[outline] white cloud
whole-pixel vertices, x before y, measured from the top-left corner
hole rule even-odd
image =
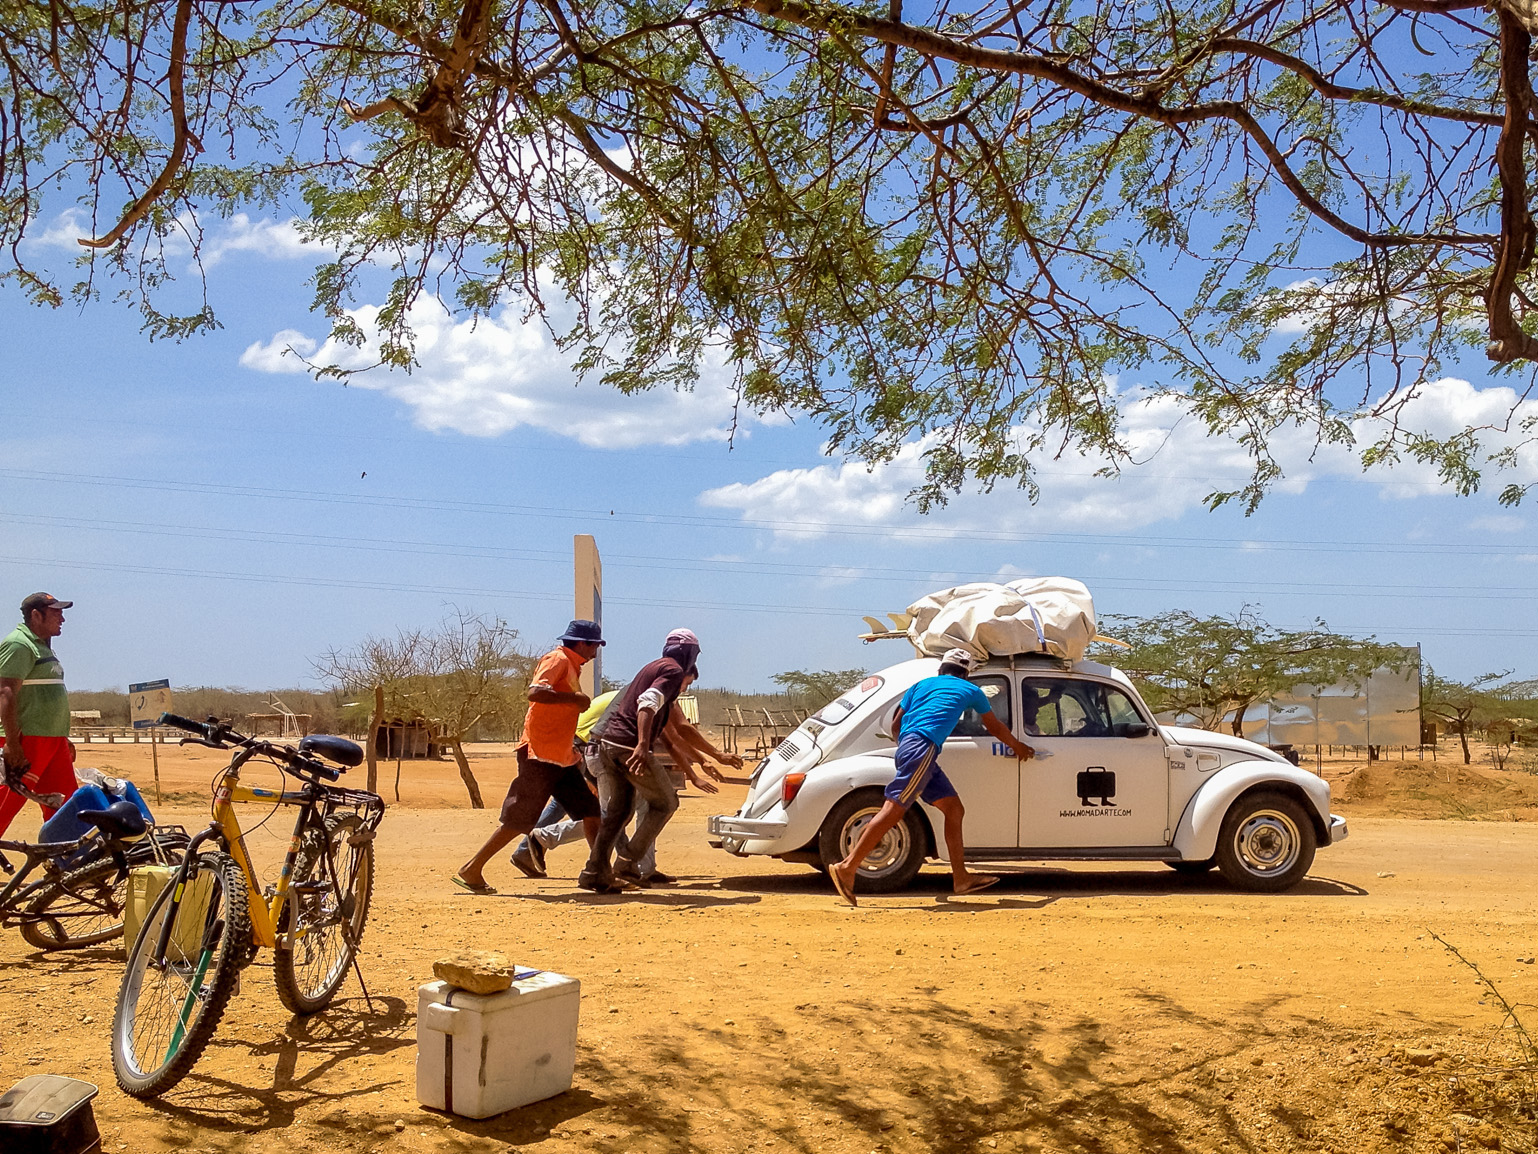
[[[1349,301],[1352,294],[1360,294],[1363,290],[1360,284],[1354,285],[1339,281],[1325,281],[1318,277],[1310,277],[1284,285],[1279,294],[1296,296],[1297,308],[1282,317],[1272,327],[1273,335],[1294,336],[1307,333],[1323,324],[1333,323],[1332,314],[1336,298],[1345,298]],[[1390,300],[1388,310],[1391,316],[1402,316],[1411,306],[1411,302],[1400,296]]]
[[[410,316],[418,365],[412,372],[374,368],[367,348],[374,347],[378,307],[365,305],[349,314],[371,339],[360,349],[287,329],[246,348],[240,364],[264,372],[305,372],[304,360],[366,371],[350,378],[349,386],[380,391],[410,406],[420,427],[491,437],[525,426],[569,437],[591,447],[620,449],[727,439],[736,401],[730,370],[718,359],[709,361],[693,391],[659,389],[629,397],[590,380],[579,387],[568,355],[556,348],[547,330],[536,320],[524,321],[512,310],[477,321],[456,321],[437,300],[423,300]]]
[[[1120,532],[1177,518],[1199,506],[1211,491],[1240,488],[1250,477],[1251,465],[1245,449],[1230,439],[1209,436],[1200,422],[1186,416],[1178,398],[1126,395],[1121,402],[1124,435],[1137,462],[1113,478],[1095,476],[1103,459],[1071,456],[1041,463],[1039,500],[1033,505],[1022,491],[1000,488],[990,495],[967,491],[954,497],[942,518],[920,516],[904,498],[922,480],[922,442],[906,445],[893,463],[870,468],[859,462],[778,471],[754,481],[723,486],[700,494],[703,506],[739,510],[745,519],[764,522],[784,537],[816,538],[827,523],[920,528],[926,538],[975,530],[1016,531]],[[1448,378],[1428,384],[1400,413],[1400,425],[1445,437],[1470,426],[1502,426],[1519,397],[1509,388],[1476,389],[1467,381]],[[1316,482],[1363,479],[1357,451],[1349,446],[1316,446],[1306,430],[1287,429],[1276,433],[1270,445],[1286,475],[1275,491],[1297,494]],[[1445,492],[1432,465],[1406,459],[1366,474],[1384,498],[1410,498]],[[1500,474],[1500,483],[1538,481],[1538,450],[1524,447],[1515,468]],[[1381,422],[1366,417],[1354,423],[1358,445],[1371,443],[1385,431]],[[1486,453],[1521,440],[1523,433],[1485,433]],[[1538,414],[1538,402],[1521,402],[1512,430],[1523,415]]]
[[[1509,535],[1521,532],[1525,527],[1525,518],[1508,514],[1497,515],[1493,514],[1476,518],[1469,522],[1471,528],[1490,534]]]
[[[1285,316],[1273,326],[1272,332],[1281,335],[1298,335],[1309,331],[1322,313],[1321,309],[1304,309]],[[1319,278],[1308,278],[1284,285],[1283,292],[1290,293],[1311,289],[1319,289],[1323,283]]]
[[[312,358],[320,346],[319,342],[294,329],[280,330],[268,343],[256,342],[249,346],[241,355],[240,362],[243,366],[268,373],[303,372],[307,370],[303,362]]]
[[[233,253],[249,253],[269,260],[322,259],[332,250],[323,245],[303,240],[296,216],[281,221],[268,218],[253,218],[245,213],[237,213],[226,220],[204,220],[199,250],[203,267],[212,268]],[[93,228],[88,215],[77,206],[62,211],[43,231],[31,233],[26,242],[30,245],[79,255],[87,251],[78,243],[80,238],[92,236]],[[192,262],[193,238],[198,236],[196,223],[190,215],[182,214],[161,244],[161,251],[167,260]],[[111,226],[101,225],[101,232]]]
[[[29,246],[66,251],[77,255],[84,251],[77,241],[92,234],[89,223],[82,210],[73,207],[63,211],[41,232],[30,232],[26,242]]]
[[[244,213],[237,213],[221,226],[214,228],[206,234],[202,250],[202,258],[205,266],[211,267],[230,254],[239,252],[252,253],[271,260],[303,259],[320,260],[330,252],[325,246],[304,239],[300,234],[297,217],[282,221],[268,219],[252,219]]]

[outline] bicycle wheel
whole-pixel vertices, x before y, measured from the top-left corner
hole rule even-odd
[[[317,827],[306,830],[296,862],[283,919],[283,929],[274,953],[274,978],[280,1000],[294,1014],[312,1014],[330,1004],[342,983],[364,930],[371,898],[374,867],[372,837],[356,814],[327,820],[324,838]]]
[[[112,1061],[119,1086],[130,1095],[146,1097],[164,1093],[182,1079],[202,1054],[235,989],[239,961],[250,944],[246,879],[232,858],[222,852],[199,855],[190,870],[180,903],[176,909],[163,966],[157,966],[153,956],[178,887],[168,885],[156,898],[129,953],[115,1012],[112,1030]]]
[[[110,858],[82,866],[67,873],[57,881],[46,885],[26,907],[20,926],[22,937],[31,945],[44,951],[82,948],[115,940],[123,934],[123,914],[127,898],[127,871],[121,870]]]

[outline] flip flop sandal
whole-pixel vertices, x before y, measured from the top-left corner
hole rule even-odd
[[[995,876],[988,880],[970,888],[953,896],[969,896],[987,889],[999,883],[1002,878]]]
[[[857,907],[857,901],[852,888],[846,889],[838,875],[834,870],[830,869],[828,875],[840,897],[851,907]]]
[[[451,880],[458,887],[476,896],[487,896],[496,895],[498,891],[487,883],[473,884],[456,874]]]

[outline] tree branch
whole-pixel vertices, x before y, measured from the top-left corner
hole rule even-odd
[[[1533,41],[1522,21],[1504,5],[1495,5],[1500,29],[1501,65],[1501,87],[1506,99],[1506,115],[1494,158],[1501,182],[1501,228],[1487,299],[1490,339],[1485,350],[1488,358],[1499,364],[1520,359],[1531,359],[1538,351],[1538,342],[1524,330],[1512,310],[1512,298],[1519,274],[1528,270],[1534,255],[1535,229],[1528,201],[1525,147],[1534,98],[1528,63]]]
[[[1342,100],[1384,107],[1414,115],[1499,127],[1505,122],[1501,115],[1443,107],[1370,88],[1353,88],[1330,81],[1309,63],[1266,44],[1241,38],[1226,38],[1213,41],[1211,51],[1229,51],[1266,60],[1300,76],[1322,95],[1333,100]]]
[[[1288,164],[1285,156],[1250,111],[1237,101],[1225,100],[1183,107],[1168,107],[1155,98],[1134,95],[1083,75],[1057,60],[1036,54],[987,48],[955,40],[931,29],[873,17],[835,5],[814,8],[800,0],[742,0],[746,7],[768,17],[831,33],[855,33],[869,39],[905,47],[922,54],[987,71],[1007,72],[1043,80],[1083,97],[1104,108],[1174,127],[1222,119],[1236,124],[1258,146],[1291,194],[1313,215],[1352,240],[1369,247],[1394,248],[1422,245],[1484,246],[1498,240],[1497,234],[1431,233],[1373,233],[1345,220],[1312,194]]]
[[[133,203],[110,232],[100,238],[77,238],[77,243],[85,247],[104,249],[114,246],[145,217],[152,207],[169,188],[184,162],[189,150],[201,151],[201,144],[189,128],[185,103],[185,72],[187,41],[194,0],[178,0],[174,21],[167,73],[169,103],[173,126],[172,150],[158,176]]]

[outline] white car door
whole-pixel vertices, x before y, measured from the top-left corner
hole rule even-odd
[[[941,749],[940,765],[955,787],[965,809],[965,836],[968,849],[1016,847],[1020,793],[1019,763],[1012,752],[988,734],[976,712],[967,711]],[[994,714],[1006,727],[1012,727],[1014,694],[1009,676],[988,674],[971,678],[988,697]],[[943,820],[937,811],[931,811],[941,858],[945,857],[942,828]],[[1003,752],[995,751],[996,743]]]
[[[1151,718],[1143,718],[1126,693],[1113,684],[1083,678],[1027,677],[1021,681],[1021,737],[1047,756],[1026,762],[1021,775],[1019,845],[1038,848],[1152,847],[1168,844],[1168,773],[1165,744]]]

